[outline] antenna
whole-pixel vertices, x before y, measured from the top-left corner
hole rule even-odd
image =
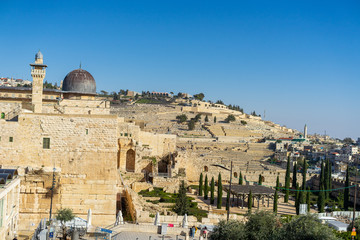
[[[81,60],[80,63],[79,69],[80,68],[81,69],[82,68],[81,64]]]

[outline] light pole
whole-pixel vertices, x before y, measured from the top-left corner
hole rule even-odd
[[[231,161],[231,168],[229,169],[224,166],[216,164],[212,164],[211,166],[214,166],[222,168],[228,171],[230,171],[230,177],[229,194],[230,195],[229,198],[227,200],[228,209],[227,212],[227,221],[229,221],[230,207],[231,190],[232,180],[232,173],[233,165],[233,161]]]
[[[354,203],[353,212],[352,227],[355,228],[355,217],[356,207],[357,195],[356,197],[357,193],[357,176],[358,166],[356,166],[355,173],[355,182],[354,197]]]
[[[51,221],[52,211],[53,195],[53,193],[56,181],[55,178],[55,173],[56,169],[54,166],[53,171],[53,177],[51,191],[51,195],[50,210],[49,217],[49,221]]]

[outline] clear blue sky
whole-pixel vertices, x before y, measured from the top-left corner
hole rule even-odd
[[[98,90],[117,91],[121,89],[195,93],[204,92],[206,99],[215,100],[221,99],[227,104],[238,104],[247,112],[255,111],[261,114],[266,110],[266,119],[301,131],[306,122],[310,133],[322,133],[326,130],[330,136],[342,138],[349,136],[355,138],[360,137],[359,119],[360,59],[360,4],[359,0],[339,1],[254,1],[189,1],[183,0],[149,1],[23,1],[1,0],[0,5],[0,25],[1,41],[0,76],[31,79],[29,64],[39,48],[44,55],[44,60],[48,67],[46,81],[60,83],[67,73],[79,67],[79,63],[95,77]]]

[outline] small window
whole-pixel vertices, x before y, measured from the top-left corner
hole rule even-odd
[[[128,135],[128,133],[125,133],[124,136],[127,137]]]
[[[50,149],[50,138],[43,138],[43,149]]]
[[[9,137],[9,142],[13,142],[13,137]]]
[[[85,130],[86,134],[87,136],[88,134],[88,129]]]
[[[123,133],[120,133],[121,136],[123,136]]]

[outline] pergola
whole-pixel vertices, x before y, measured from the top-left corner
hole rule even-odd
[[[239,199],[241,199],[241,208],[245,208],[244,207],[245,198],[249,197],[250,190],[251,191],[253,199],[253,204],[255,203],[254,199],[258,199],[258,209],[260,209],[260,200],[262,200],[262,204],[266,203],[265,202],[266,197],[267,199],[267,207],[271,206],[270,205],[270,199],[274,199],[275,191],[275,189],[274,189],[260,185],[244,185],[232,184],[231,187],[231,194],[233,195],[233,199],[232,202],[234,202],[235,195],[237,198],[237,205],[239,208]],[[224,190],[229,193],[229,185],[224,185]],[[278,197],[285,195],[279,191],[278,192]]]

